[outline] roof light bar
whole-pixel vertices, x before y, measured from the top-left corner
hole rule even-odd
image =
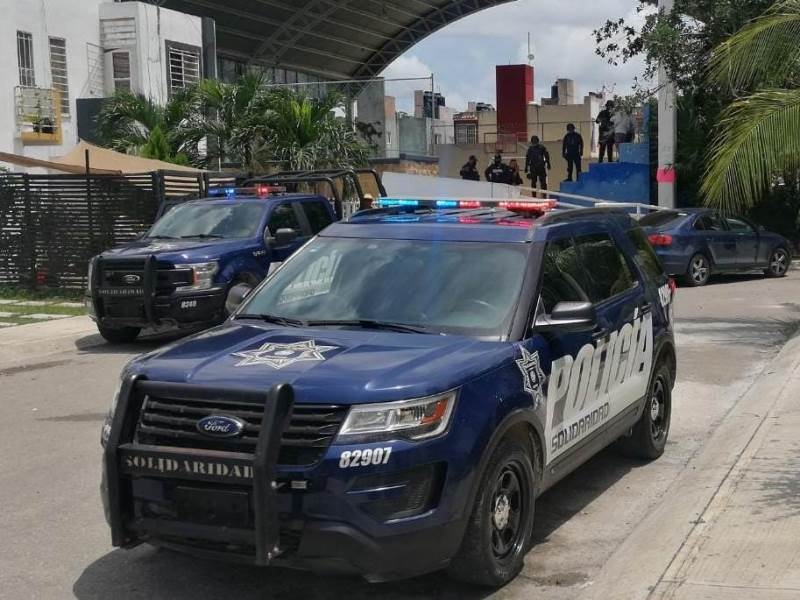
[[[493,208],[500,208],[515,212],[545,212],[557,208],[559,203],[555,200],[525,199],[504,200],[498,199],[462,199],[404,198],[383,197],[375,199],[374,203],[375,207],[412,207],[466,209]]]

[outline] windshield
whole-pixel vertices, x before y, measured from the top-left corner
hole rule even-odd
[[[358,321],[409,326],[423,329],[429,333],[448,333],[500,339],[506,336],[518,301],[525,271],[527,244],[475,243],[409,240],[373,240],[342,238],[317,238],[285,264],[240,308],[239,315],[273,317],[329,326],[346,320],[356,327]]]
[[[196,237],[223,238],[251,238],[257,234],[264,210],[264,204],[247,202],[224,204],[196,203],[186,204],[176,207],[161,218],[152,228],[146,237],[153,238],[170,238],[179,239]]]

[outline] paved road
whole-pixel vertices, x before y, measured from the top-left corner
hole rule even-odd
[[[386,599],[413,597],[463,598],[487,595],[454,585],[438,574],[406,582],[371,586],[356,578],[322,577],[282,570],[266,570],[208,562],[142,546],[129,552],[111,549],[98,495],[100,453],[98,433],[121,367],[134,354],[158,347],[153,341],[125,347],[91,346],[97,340],[83,333],[38,352],[35,342],[27,342],[19,353],[0,346],[0,533],[0,598],[160,599],[255,598],[367,598],[379,594]],[[661,460],[646,465],[617,457],[612,451],[604,452],[538,500],[535,533],[537,544],[527,558],[525,571],[514,583],[494,594],[495,598],[574,598],[591,592],[593,579],[603,572],[604,565],[640,521],[667,499],[661,496],[692,458],[800,323],[800,271],[793,271],[788,279],[776,281],[753,277],[725,279],[701,290],[680,288],[677,306],[680,373],[674,399],[673,427],[667,452]]]

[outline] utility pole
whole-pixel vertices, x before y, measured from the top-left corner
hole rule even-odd
[[[663,65],[659,69],[658,122],[658,168],[657,172],[658,190],[658,206],[668,208],[676,208],[675,192],[676,184],[676,173],[674,168],[676,151],[677,131],[676,86],[670,79]],[[674,0],[658,0],[658,8],[666,13],[672,12],[674,6]]]

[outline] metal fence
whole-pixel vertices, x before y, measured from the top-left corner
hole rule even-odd
[[[86,285],[86,272],[89,259],[96,254],[123,242],[131,241],[149,229],[165,201],[170,198],[197,198],[206,196],[209,188],[233,180],[233,176],[205,173],[196,175],[176,172],[159,172],[131,175],[35,175],[20,173],[0,174],[0,286],[45,287],[68,289],[80,289]]]

